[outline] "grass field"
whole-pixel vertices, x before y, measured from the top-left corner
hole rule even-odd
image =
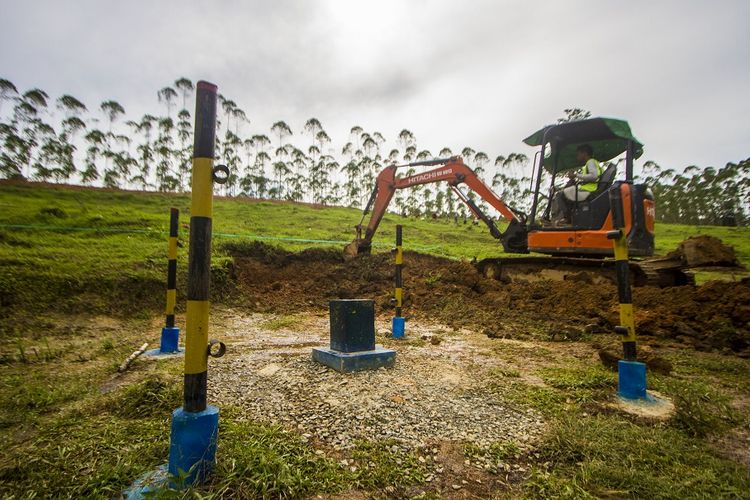
[[[10,185],[1,185],[0,190],[0,294],[5,305],[19,304],[54,305],[59,308],[77,307],[87,311],[127,309],[128,303],[159,305],[153,291],[162,288],[166,264],[165,257],[169,207],[179,207],[183,225],[189,222],[189,195],[183,195]],[[214,218],[214,283],[221,283],[229,259],[222,249],[223,242],[241,239],[260,240],[294,250],[312,246],[342,246],[351,240],[361,216],[360,210],[238,199],[216,199]],[[376,252],[391,249],[397,222],[405,226],[405,248],[454,258],[479,259],[503,254],[502,250],[483,225],[457,224],[452,221],[406,218],[388,214],[384,219],[374,240]],[[742,262],[750,264],[750,228],[702,227],[659,224],[657,228],[657,253],[664,255],[689,235],[713,234],[734,246]],[[134,290],[133,283],[143,283],[142,294]],[[183,226],[180,238],[187,240],[187,231]],[[179,253],[183,262],[187,257],[184,247]]]
[[[181,362],[174,360],[139,365],[122,377],[115,376],[117,365],[143,341],[143,332],[158,332],[163,304],[168,207],[180,207],[183,224],[189,221],[189,196],[0,184],[0,447],[0,497],[114,497],[141,473],[165,461],[168,452],[169,412],[180,405]],[[750,470],[720,448],[739,449],[750,431],[749,389],[750,361],[713,353],[668,351],[676,373],[649,379],[653,387],[673,398],[678,408],[673,422],[654,426],[602,409],[617,385],[613,374],[582,358],[578,343],[526,346],[498,343],[497,355],[519,369],[499,372],[495,382],[516,404],[543,412],[551,427],[539,453],[519,458],[529,473],[511,483],[512,496],[536,498],[746,498],[750,487]],[[413,455],[391,451],[386,443],[360,443],[349,458],[357,465],[367,464],[367,473],[341,466],[339,457],[320,454],[294,432],[253,422],[234,407],[222,408],[220,456],[213,482],[202,490],[186,492],[186,497],[299,497],[357,491],[378,497],[407,496],[424,491],[422,499],[453,495],[454,491],[435,491],[424,481],[424,465]],[[361,213],[354,209],[316,207],[264,201],[216,199],[212,272],[214,299],[222,307],[237,306],[230,282],[232,261],[221,244],[240,239],[261,239],[293,250],[320,245],[341,246],[350,240]],[[387,215],[375,240],[376,250],[389,250],[396,222],[405,224],[405,247],[450,257],[469,259],[500,255],[501,250],[484,227]],[[659,225],[657,229],[658,252],[665,253],[690,234],[712,234],[734,245],[743,263],[750,264],[750,229]],[[270,331],[294,327],[296,319],[269,315],[260,326]],[[180,248],[180,269],[186,268],[186,246]]]

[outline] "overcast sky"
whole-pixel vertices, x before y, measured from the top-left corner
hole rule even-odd
[[[443,145],[458,150],[467,145],[493,156],[514,151],[529,152],[520,139],[560,116],[565,107],[582,107],[596,115],[626,118],[647,149],[644,157],[670,167],[718,165],[750,157],[750,3],[746,1],[456,1],[202,1],[68,1],[0,0],[0,77],[13,81],[21,90],[38,86],[56,97],[65,92],[75,95],[92,108],[107,98],[122,102],[130,118],[160,110],[155,91],[182,76],[216,82],[223,94],[237,102],[252,121],[247,133],[266,132],[274,121],[284,119],[298,135],[307,117],[316,116],[340,149],[354,123],[392,139],[404,127],[415,133],[419,147],[436,153]]]

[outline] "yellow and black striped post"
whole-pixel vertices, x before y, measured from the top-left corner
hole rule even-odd
[[[620,324],[615,327],[615,332],[620,335],[623,348],[623,359],[618,362],[618,393],[623,398],[631,400],[647,400],[646,365],[637,361],[636,338],[630,276],[627,234],[625,232],[625,210],[632,209],[623,205],[623,190],[631,189],[632,185],[628,182],[615,182],[609,192],[613,229],[607,233],[607,237],[613,240],[620,312]]]
[[[166,304],[166,327],[170,328],[175,326],[176,288],[177,252],[178,229],[179,217],[179,210],[176,208],[171,208],[170,213],[170,224],[168,244],[168,260],[167,281]]]
[[[196,90],[196,106],[192,182],[192,188],[187,296],[185,354],[184,395],[184,410],[190,412],[199,412],[206,409],[207,395],[208,328],[212,224],[213,180],[217,99],[217,87],[207,82],[198,82]]]
[[[616,183],[609,193],[611,206],[613,230],[608,233],[607,237],[613,241],[620,313],[620,324],[614,329],[621,337],[624,360],[635,361],[637,356],[636,347],[636,337],[632,301],[627,236],[624,232],[625,222],[623,200],[621,190],[622,183]]]
[[[395,316],[393,319],[393,338],[403,338],[405,327],[405,321],[402,316],[403,294],[402,267],[403,269],[402,225],[396,225],[396,232],[395,265],[395,289],[394,293],[395,303]]]
[[[160,347],[156,355],[167,355],[179,352],[178,344],[180,330],[175,325],[176,289],[177,245],[178,232],[179,212],[178,208],[171,208],[170,213],[170,223],[168,243],[167,291],[166,292],[166,303],[165,312],[166,316],[165,327],[162,329]]]
[[[184,405],[173,412],[170,440],[170,452],[168,470],[171,477],[185,477],[184,484],[175,486],[189,485],[205,480],[214,467],[218,432],[219,408],[207,404],[207,363],[209,355],[222,356],[225,347],[220,343],[220,351],[212,355],[208,337],[208,332],[213,183],[215,178],[214,157],[217,97],[217,86],[200,80],[196,86],[196,102],[189,251],[187,294],[184,384]]]

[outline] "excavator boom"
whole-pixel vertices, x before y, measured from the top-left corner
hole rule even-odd
[[[502,241],[506,251],[518,253],[527,253],[525,223],[526,215],[512,208],[502,201],[476,174],[473,170],[464,163],[461,157],[446,158],[416,162],[403,165],[392,165],[385,168],[377,177],[375,187],[364,210],[362,219],[356,227],[357,231],[357,238],[345,248],[345,255],[352,256],[370,251],[373,237],[396,190],[438,182],[447,182],[458,196],[469,208],[474,215],[482,220],[489,226],[491,234]],[[484,214],[476,204],[457,187],[463,183],[500,213],[510,224],[505,233],[500,232],[490,217]],[[417,166],[433,166],[439,164],[437,168],[409,176],[398,178],[396,174],[399,168]],[[371,215],[367,226],[363,228],[364,219],[371,210]]]

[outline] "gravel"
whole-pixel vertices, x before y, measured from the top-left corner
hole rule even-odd
[[[288,330],[268,332],[263,330],[264,319],[258,315],[250,317],[232,314],[213,320],[226,334],[221,337],[228,341],[228,355],[212,364],[209,370],[209,396],[212,401],[243,407],[250,418],[296,430],[303,440],[337,450],[349,450],[359,440],[378,441],[391,439],[397,449],[431,451],[433,445],[442,441],[473,443],[482,450],[497,442],[514,442],[520,450],[530,449],[538,439],[544,427],[544,422],[538,413],[502,399],[502,392],[489,386],[493,358],[487,337],[469,332],[447,334],[441,326],[409,323],[408,328],[413,339],[438,335],[443,339],[439,345],[424,341],[396,342],[385,339],[389,346],[397,349],[396,367],[343,375],[311,360],[311,346],[327,344],[327,319],[319,317],[306,318]],[[482,468],[493,467],[480,453],[472,465]],[[378,322],[379,331],[385,331],[387,323]]]

